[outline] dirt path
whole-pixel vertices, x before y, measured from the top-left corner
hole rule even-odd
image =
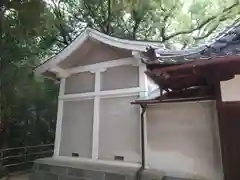
[[[28,178],[30,174],[20,174],[22,175],[18,175],[10,176],[11,177],[0,179],[3,180],[28,180]]]

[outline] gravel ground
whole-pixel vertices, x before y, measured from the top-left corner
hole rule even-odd
[[[3,180],[28,180],[28,178],[30,174],[22,174],[18,175],[10,176],[11,177],[0,179]]]

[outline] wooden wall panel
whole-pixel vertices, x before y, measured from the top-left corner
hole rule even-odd
[[[220,83],[217,83],[216,88],[216,102],[218,111],[219,127],[220,137],[221,141],[222,157],[224,172],[225,180],[240,180],[240,101],[226,102],[222,102],[220,86]]]

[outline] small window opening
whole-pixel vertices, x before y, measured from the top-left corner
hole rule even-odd
[[[124,161],[124,157],[122,156],[114,156],[114,159],[118,161]]]
[[[79,153],[72,153],[72,157],[79,157]]]

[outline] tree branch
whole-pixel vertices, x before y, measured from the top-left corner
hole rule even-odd
[[[65,44],[65,41],[61,40],[57,38],[56,37],[56,41],[62,44]]]
[[[162,39],[162,42],[165,42],[166,40],[166,23],[171,16],[173,15],[173,11],[176,9],[177,5],[178,4],[174,4],[173,6],[169,11],[164,17],[163,20],[164,24],[160,30],[160,34]],[[166,12],[165,10],[164,12]]]
[[[124,30],[125,30],[129,33],[127,34],[131,34],[131,33],[128,26],[127,25],[123,18],[124,17],[120,17],[120,18],[116,20],[117,23],[119,27],[122,26],[120,27],[124,26],[123,29]],[[121,19],[122,23],[118,21],[120,21]]]
[[[108,11],[107,24],[107,29],[106,27],[107,34],[110,34],[111,18],[111,0],[108,0]]]
[[[215,29],[216,31],[216,29],[219,25],[220,24],[216,24],[215,26],[210,29],[207,33],[202,36],[197,37],[193,37],[194,40],[200,40],[205,38],[212,34],[214,31]],[[227,17],[223,18],[218,21],[220,22],[224,21],[228,19]]]
[[[142,19],[139,19],[135,20],[135,22],[133,28],[132,39],[135,40],[136,40],[136,36],[137,30],[139,27],[141,20]]]
[[[207,24],[211,22],[213,20],[219,17],[217,16],[219,15],[215,15],[213,16],[212,16],[207,19],[200,24],[194,28],[193,29],[185,30],[174,33],[173,34],[166,37],[166,40],[168,40],[179,35],[188,34],[193,33],[193,32],[202,28]],[[230,6],[226,8],[221,12],[224,13],[225,13],[239,5],[239,1]]]
[[[88,11],[91,17],[92,18],[96,20],[97,15],[93,12],[91,8],[84,2],[83,4],[84,6]],[[103,26],[101,22],[99,23],[98,24],[100,28],[103,33],[106,33],[105,27]]]
[[[162,6],[162,0],[160,0],[160,9],[164,12],[168,11]]]
[[[60,33],[60,34],[63,39],[63,44],[65,45],[69,45],[70,43],[67,38],[68,37],[67,32],[66,32],[64,27],[61,22],[56,26],[58,26]],[[59,4],[57,5],[54,0],[52,0],[53,5],[54,7],[53,11],[56,17],[59,21],[63,20],[63,17],[60,10],[58,6]]]

